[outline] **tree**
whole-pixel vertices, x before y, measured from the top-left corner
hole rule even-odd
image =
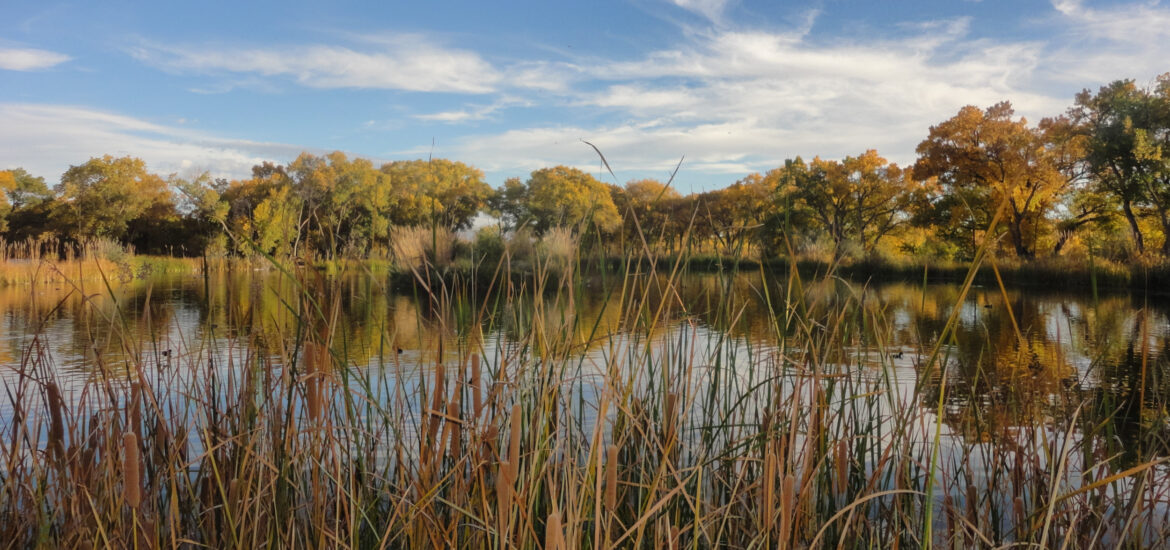
[[[321,157],[303,153],[288,166],[287,172],[291,181],[295,196],[304,207],[298,226],[298,237],[307,234],[316,238],[318,249],[334,258],[343,248],[366,249],[375,239],[387,237],[389,225],[387,219],[391,206],[391,189],[387,175],[374,168],[369,160],[357,158],[350,161],[344,153],[334,152]]]
[[[1157,215],[1163,234],[1162,255],[1170,255],[1170,72],[1158,77],[1156,88],[1149,94],[1150,125],[1136,132],[1135,154],[1144,171],[1142,181],[1147,199]]]
[[[590,175],[578,169],[562,166],[534,170],[526,183],[525,194],[514,193],[515,198],[524,198],[525,204],[509,204],[508,209],[520,213],[521,220],[531,220],[537,233],[542,234],[553,226],[570,225],[584,229],[586,225],[595,227],[604,232],[612,232],[620,227],[621,219],[607,187]]]
[[[264,253],[285,255],[292,253],[300,239],[302,205],[299,199],[291,193],[291,181],[284,167],[267,162],[253,167],[253,177],[247,180],[216,183],[221,203],[226,204],[226,226],[233,238],[236,251],[241,254],[252,254],[254,246]]]
[[[469,227],[477,214],[486,207],[494,192],[485,181],[482,171],[464,163],[445,159],[398,161],[382,165],[381,171],[389,176],[397,204],[394,215],[395,223],[406,225],[435,225],[455,229],[465,229]]]
[[[779,211],[789,216],[818,227],[832,239],[836,254],[842,254],[845,242],[855,242],[866,252],[872,252],[882,238],[910,221],[909,208],[919,192],[919,187],[909,170],[904,170],[883,158],[873,149],[860,155],[839,161],[816,158],[806,166],[800,158],[768,173],[767,178],[778,190]]]
[[[1132,80],[1123,80],[1101,87],[1096,95],[1086,89],[1077,95],[1075,104],[1068,112],[1069,118],[1076,122],[1085,138],[1085,156],[1096,186],[1103,192],[1112,195],[1119,202],[1137,252],[1142,253],[1146,250],[1144,235],[1138,221],[1138,209],[1149,198],[1147,183],[1151,166],[1150,159],[1143,155],[1144,144],[1148,144],[1150,129],[1157,126],[1151,93],[1138,88]]]
[[[86,163],[70,167],[65,173],[56,189],[65,207],[64,212],[68,219],[66,224],[76,238],[95,236],[122,239],[126,234],[129,223],[160,203],[173,203],[170,192],[164,180],[157,175],[147,171],[145,163],[140,159],[129,157],[116,158],[107,155],[100,158],[92,158]]]
[[[673,203],[681,198],[678,192],[666,184],[654,179],[642,179],[629,181],[623,188],[614,186],[610,193],[619,213],[623,215],[626,226],[625,233],[635,239],[639,228],[643,237],[649,242],[653,243],[670,238],[674,231],[673,224]]]
[[[42,177],[33,176],[20,167],[14,169],[0,172],[0,189],[2,189],[8,204],[14,211],[52,198],[53,194]]]
[[[528,188],[520,178],[512,177],[506,179],[503,185],[489,199],[487,205],[490,210],[500,221],[502,228],[506,231],[511,231],[517,229],[527,221],[528,211]]]
[[[966,220],[964,226],[972,228],[972,232],[1002,204],[1006,207],[1006,224],[1011,244],[1019,258],[1034,258],[1038,237],[1055,205],[1062,199],[1070,181],[1060,170],[1042,130],[1029,128],[1025,119],[1013,119],[1014,111],[1009,102],[1002,102],[983,110],[970,106],[962,108],[956,116],[931,128],[928,138],[918,145],[919,158],[914,173],[918,179],[938,178],[946,193],[960,199],[961,206],[952,201],[948,209]]]

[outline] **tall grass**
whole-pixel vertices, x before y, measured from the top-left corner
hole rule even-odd
[[[1076,547],[1165,544],[1170,510],[1162,431],[1144,431],[1137,449],[1125,448],[1107,420],[1085,409],[1109,407],[1078,391],[1049,395],[1049,419],[1024,406],[1002,406],[999,422],[947,409],[943,397],[959,390],[949,355],[953,337],[896,354],[886,343],[891,323],[882,305],[840,285],[833,271],[806,282],[795,269],[776,285],[761,272],[755,291],[770,319],[766,344],[732,337],[743,318],[743,297],[716,292],[705,306],[715,309],[713,325],[698,323],[678,296],[685,258],[661,269],[632,252],[626,267],[598,286],[577,270],[554,274],[545,261],[526,282],[506,276],[506,264],[480,267],[495,274],[486,290],[455,278],[421,277],[415,290],[427,305],[427,321],[457,336],[413,357],[394,351],[395,333],[382,333],[374,365],[352,364],[339,309],[348,292],[342,281],[309,271],[286,271],[286,282],[299,290],[284,306],[295,321],[278,339],[249,333],[227,340],[206,332],[174,358],[131,331],[120,333],[126,361],[89,360],[90,377],[64,384],[41,336],[32,340],[8,385],[0,441],[0,537],[18,547],[336,547],[577,548],[581,547],[738,548],[997,546],[1009,544]],[[901,354],[921,357],[918,379],[899,379]],[[608,294],[603,311],[585,316],[584,296]]]

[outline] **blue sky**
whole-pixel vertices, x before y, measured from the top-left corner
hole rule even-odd
[[[484,169],[492,186],[547,165],[568,164],[600,174],[596,155],[581,139],[601,147],[620,182],[639,177],[665,178],[685,154],[677,182],[682,192],[722,187],[754,171],[764,171],[795,155],[838,158],[873,148],[899,164],[914,162],[914,148],[931,126],[968,104],[983,106],[1007,99],[1030,121],[1063,112],[1077,91],[1127,77],[1146,83],[1170,68],[1170,6],[1156,2],[886,1],[757,2],[728,0],[652,0],[569,2],[190,2],[31,2],[7,0],[0,6],[0,169],[21,166],[54,182],[68,166],[102,154],[140,156],[157,172],[190,176],[204,170],[220,176],[243,177],[260,160],[289,161],[301,150],[321,153],[336,150],[380,161],[436,156],[462,160]]]

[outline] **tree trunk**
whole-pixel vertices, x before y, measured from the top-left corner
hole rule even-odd
[[[1128,223],[1129,223],[1132,235],[1139,254],[1144,254],[1145,250],[1144,243],[1144,239],[1132,208],[1131,201],[1125,198],[1122,203],[1123,212]]]
[[[1012,239],[1015,250],[1018,257],[1026,259],[1030,259],[1034,257],[1034,252],[1029,249],[1024,242],[1024,237],[1022,227],[1022,218],[1014,215],[1009,225],[1009,232]]]
[[[1163,255],[1170,256],[1170,217],[1165,209],[1159,209],[1159,218],[1162,226],[1164,239],[1161,250]]]

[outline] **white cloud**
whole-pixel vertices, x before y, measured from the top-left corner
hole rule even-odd
[[[700,15],[712,21],[717,23],[722,21],[726,9],[730,3],[730,0],[672,0],[675,5],[682,8]]]
[[[768,170],[794,155],[839,158],[873,148],[899,164],[912,163],[915,147],[931,126],[955,114],[964,105],[986,106],[1007,99],[1030,121],[1063,112],[1077,90],[1121,78],[1145,79],[1170,69],[1170,9],[1153,2],[1094,8],[1079,0],[1054,0],[1050,14],[1024,23],[1031,26],[1021,38],[975,37],[971,18],[903,22],[853,36],[813,33],[819,12],[807,11],[787,29],[740,26],[731,21],[728,0],[674,0],[677,5],[707,18],[711,24],[701,29],[680,25],[677,42],[622,58],[575,57],[490,60],[471,50],[445,47],[424,36],[348,37],[352,47],[333,45],[243,47],[142,45],[132,53],[147,63],[177,73],[212,75],[196,89],[210,93],[241,87],[268,89],[287,81],[314,88],[366,88],[478,94],[477,102],[456,101],[376,127],[381,131],[400,131],[409,120],[455,124],[489,120],[513,129],[451,138],[439,154],[470,162],[498,175],[521,175],[545,165],[568,164],[596,169],[597,157],[580,139],[598,144],[620,176],[668,174],[682,154],[688,157],[679,176],[704,173],[713,186],[731,182],[748,172]],[[85,143],[70,146],[95,154],[107,152],[103,139],[135,155],[142,147],[160,163],[221,162],[230,170],[247,169],[259,159],[292,157],[296,148],[210,139],[163,127],[135,128],[144,121],[57,112],[63,119],[81,119]],[[75,139],[61,123],[51,139],[45,129],[37,142],[43,151]],[[27,126],[30,106],[18,106],[25,111],[0,110],[0,125],[18,114]],[[17,137],[0,136],[0,147],[20,147]],[[523,115],[552,113],[553,118],[523,120]],[[79,162],[76,149],[64,148],[72,162]]]
[[[317,88],[358,88],[438,92],[486,93],[494,90],[501,79],[500,73],[474,52],[431,45],[420,39],[386,41],[373,51],[359,51],[342,46],[320,45],[274,48],[233,48],[170,46],[147,43],[131,50],[131,54],[139,60],[173,72],[207,74],[243,74],[290,78],[302,85]]]
[[[158,124],[114,113],[73,106],[11,103],[0,103],[0,126],[9,130],[0,133],[0,168],[22,167],[53,182],[72,164],[80,164],[93,157],[109,154],[117,156],[127,155],[142,158],[154,172],[164,173],[208,170],[217,176],[236,177],[248,175],[252,166],[266,160],[285,162],[294,158],[301,148],[288,145],[219,138],[190,130]]]
[[[1105,9],[1091,8],[1080,0],[1053,0],[1053,6],[1058,15],[1052,19],[1054,25],[1065,30],[1058,47],[1054,47],[1047,64],[1051,67],[1049,77],[1071,83],[1100,83],[1124,78],[1147,79],[1170,70],[1170,8],[1156,2],[1115,5]]]
[[[503,108],[518,106],[528,106],[532,103],[517,97],[504,97],[490,105],[468,105],[464,108],[433,113],[412,115],[413,118],[418,120],[451,123],[457,123],[483,120],[491,118]]]
[[[0,48],[0,69],[19,71],[29,71],[50,68],[70,60],[71,57],[60,53],[38,49],[6,48]]]
[[[1033,90],[1032,76],[1041,60],[1042,44],[1030,42],[997,44],[967,37],[968,21],[960,19],[919,23],[906,36],[876,40],[837,41],[826,45],[808,39],[809,20],[802,28],[785,32],[714,30],[693,33],[678,47],[650,52],[638,59],[595,64],[584,70],[594,82],[609,83],[595,91],[566,93],[572,107],[585,110],[604,108],[624,121],[592,126],[539,126],[490,135],[470,136],[457,143],[452,154],[491,170],[524,173],[545,164],[575,163],[588,167],[594,153],[578,143],[582,137],[600,146],[616,172],[641,174],[668,171],[682,154],[687,157],[680,175],[699,173],[732,181],[751,171],[764,171],[795,155],[837,158],[875,148],[897,163],[908,164],[914,161],[914,149],[930,127],[968,104],[987,106],[1007,98],[1032,119],[1061,112],[1069,100]]]
[[[589,114],[600,108],[611,114],[608,122],[567,126],[542,123],[493,135],[469,136],[458,142],[452,154],[493,170],[521,174],[545,164],[595,164],[591,151],[576,140],[584,138],[600,146],[619,175],[667,170],[683,153],[688,157],[681,174],[702,173],[731,181],[749,171],[764,171],[795,155],[837,158],[874,148],[900,165],[914,162],[916,146],[931,126],[955,114],[962,105],[987,106],[1006,99],[1031,122],[1064,112],[1078,89],[1122,78],[1147,79],[1170,69],[1170,9],[1151,2],[1094,9],[1074,0],[1057,0],[1050,16],[1030,23],[1034,31],[1019,39],[972,37],[970,18],[906,23],[883,36],[823,37],[810,35],[816,13],[795,29],[771,31],[720,26],[698,31],[685,29],[680,43],[629,59],[574,64],[589,90],[563,93],[570,107]],[[727,7],[717,1],[706,8],[690,3],[689,9],[719,14]]]

